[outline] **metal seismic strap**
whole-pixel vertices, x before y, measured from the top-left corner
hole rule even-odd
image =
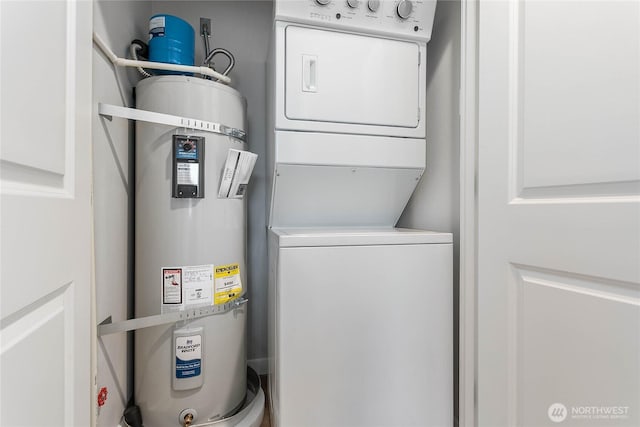
[[[218,314],[223,314],[229,311],[239,308],[249,301],[245,298],[241,298],[236,300],[219,305],[205,306],[157,315],[150,316],[112,323],[109,318],[104,322],[98,325],[97,334],[99,336],[130,331],[155,326],[174,323],[181,321],[194,320],[200,318]]]
[[[231,127],[218,123],[166,114],[132,108],[117,106],[109,104],[98,103],[98,113],[110,120],[113,116],[133,120],[186,128],[201,131],[214,133],[228,136],[246,143],[246,131]]]

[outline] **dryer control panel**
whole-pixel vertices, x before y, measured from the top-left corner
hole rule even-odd
[[[436,0],[275,0],[275,20],[298,22],[327,27],[402,38],[430,41],[436,5]]]

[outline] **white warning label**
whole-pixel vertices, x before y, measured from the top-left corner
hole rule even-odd
[[[198,181],[199,177],[199,163],[192,163],[178,162],[177,165],[177,185],[199,185]]]
[[[213,305],[214,265],[210,264],[208,265],[172,267],[162,269],[163,273],[162,300],[162,312],[174,311],[193,306]]]

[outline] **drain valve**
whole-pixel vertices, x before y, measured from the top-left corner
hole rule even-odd
[[[189,427],[193,424],[197,417],[197,413],[195,409],[189,408],[181,411],[178,418],[180,424],[184,427]]]

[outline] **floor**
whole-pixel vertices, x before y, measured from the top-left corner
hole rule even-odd
[[[260,378],[262,388],[265,395],[265,403],[264,416],[262,421],[259,427],[271,427],[270,418],[269,403],[269,397],[267,383],[267,376],[263,374]]]

